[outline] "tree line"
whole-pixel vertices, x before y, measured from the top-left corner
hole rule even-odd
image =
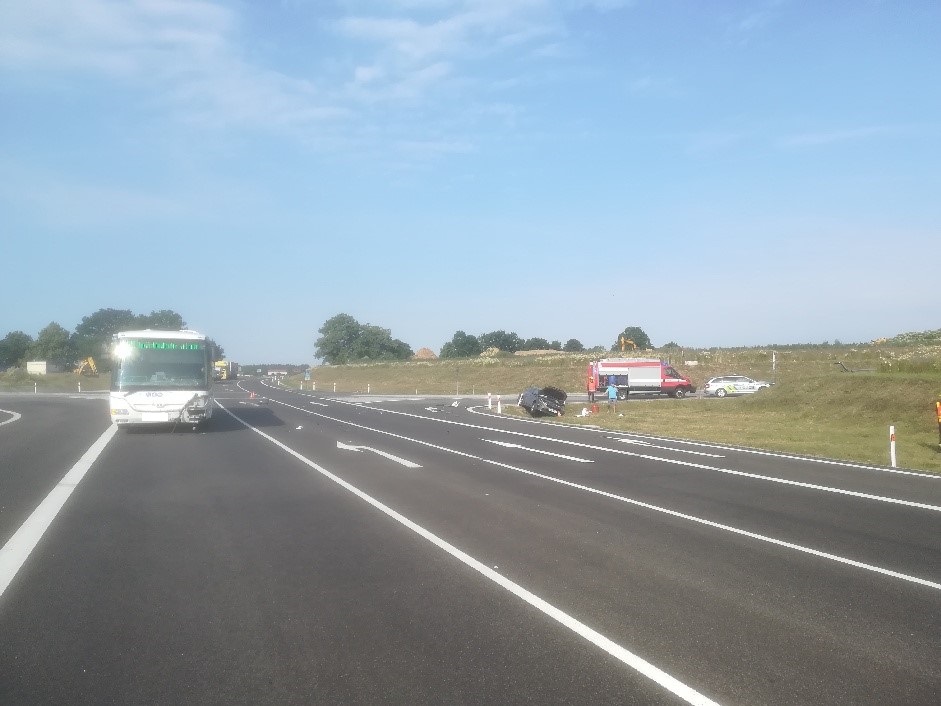
[[[314,356],[331,365],[370,361],[409,360],[415,353],[406,342],[393,338],[389,329],[369,324],[362,324],[348,314],[337,314],[326,321],[317,332],[321,335],[316,339]],[[488,349],[497,349],[509,353],[530,350],[555,350],[569,352],[581,352],[587,349],[578,339],[571,338],[565,343],[538,337],[523,339],[517,333],[500,330],[473,336],[459,329],[441,349],[437,357],[447,359],[476,357]],[[622,340],[631,341],[638,350],[653,348],[649,338],[640,327],[628,326],[617,336],[614,344],[607,350],[603,345],[589,349],[598,352],[621,350]]]
[[[109,364],[109,350],[113,334],[125,330],[149,329],[168,330],[180,330],[187,326],[181,314],[168,309],[153,311],[149,314],[135,314],[130,310],[121,310],[108,308],[99,310],[87,316],[70,332],[54,320],[41,330],[35,338],[21,331],[10,331],[0,342],[0,369],[24,365],[27,360],[41,360],[70,365],[89,356],[102,363],[100,367],[106,370]],[[214,361],[224,358],[224,350],[210,339]]]

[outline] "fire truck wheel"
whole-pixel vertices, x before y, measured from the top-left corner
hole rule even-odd
[[[674,391],[673,396],[676,398],[681,398],[685,397],[687,391],[683,388],[678,388]]]

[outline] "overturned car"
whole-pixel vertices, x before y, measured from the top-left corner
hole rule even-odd
[[[564,414],[565,401],[568,395],[562,390],[554,387],[546,387],[542,388],[530,387],[522,392],[518,402],[519,406],[525,409],[534,417],[543,416],[560,416]]]

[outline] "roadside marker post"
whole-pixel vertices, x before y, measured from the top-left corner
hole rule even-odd
[[[501,398],[498,394],[497,399],[497,407],[496,412],[498,415],[502,413]]]
[[[488,410],[492,410],[492,397],[491,393],[488,392],[487,399],[488,404],[487,405]],[[941,425],[941,417],[939,417],[939,425]],[[939,407],[939,410],[941,410],[941,407]],[[939,411],[939,414],[941,414],[941,411]]]
[[[939,447],[941,447],[941,401],[936,401],[936,414],[938,423],[939,441]]]
[[[890,457],[891,467],[894,468],[896,467],[896,440],[895,429],[894,425],[889,427],[890,449]]]

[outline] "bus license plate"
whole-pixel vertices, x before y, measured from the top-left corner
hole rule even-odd
[[[168,412],[142,412],[142,422],[169,422],[170,416]]]

